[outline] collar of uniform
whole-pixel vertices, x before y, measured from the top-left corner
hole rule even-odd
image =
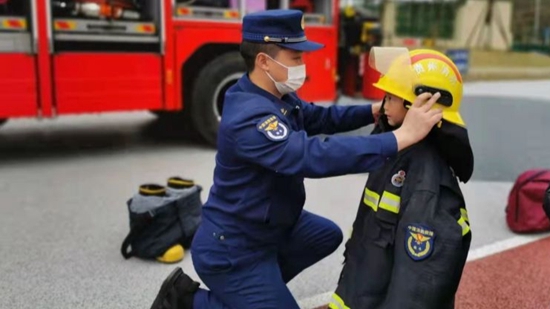
[[[274,103],[282,103],[286,105],[290,108],[294,108],[296,105],[296,100],[293,96],[289,94],[285,95],[280,99],[275,96],[267,91],[252,83],[247,72],[238,82],[240,88],[246,92],[254,93],[262,96],[268,99]]]

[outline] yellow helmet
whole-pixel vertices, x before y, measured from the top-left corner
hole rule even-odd
[[[383,74],[374,86],[384,91],[400,97],[412,103],[418,95],[424,92],[440,93],[441,97],[434,106],[442,109],[444,119],[451,123],[465,127],[465,124],[459,112],[461,102],[463,94],[463,79],[456,65],[445,54],[429,49],[420,49],[409,51],[403,48],[374,47],[371,51],[369,61],[374,68]]]

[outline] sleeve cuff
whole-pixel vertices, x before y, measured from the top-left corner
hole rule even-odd
[[[372,110],[372,104],[369,104],[365,105],[366,110],[365,113],[365,118],[367,122],[366,126],[367,125],[373,124],[375,121],[374,116]]]
[[[376,134],[379,138],[381,146],[381,153],[383,156],[390,157],[397,155],[398,149],[397,140],[393,132],[385,132],[387,133]]]

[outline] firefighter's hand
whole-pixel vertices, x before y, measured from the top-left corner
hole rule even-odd
[[[439,109],[432,109],[432,107],[441,96],[438,92],[432,96],[430,93],[424,93],[419,95],[410,107],[400,128],[394,131],[397,141],[398,147],[398,151],[408,147],[418,142],[426,137],[436,123],[442,120],[442,111]]]
[[[377,119],[380,115],[380,111],[382,104],[382,102],[377,102],[379,103],[372,103],[371,105],[372,109],[372,113],[375,119]]]

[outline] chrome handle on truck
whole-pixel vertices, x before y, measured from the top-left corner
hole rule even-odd
[[[31,31],[32,39],[32,51],[34,54],[38,54],[39,50],[38,41],[38,28],[37,19],[38,21],[36,2],[35,0],[30,0],[31,4],[31,21],[32,27]]]
[[[48,49],[51,55],[54,51],[52,27],[52,14],[51,1],[49,0],[45,0],[46,2],[46,13],[47,29]]]
[[[160,0],[160,16],[159,27],[160,34],[159,32],[160,38],[160,54],[163,55],[165,54],[166,36],[166,25],[165,6],[165,2],[164,0]],[[174,7],[174,0],[172,0],[172,4]]]

